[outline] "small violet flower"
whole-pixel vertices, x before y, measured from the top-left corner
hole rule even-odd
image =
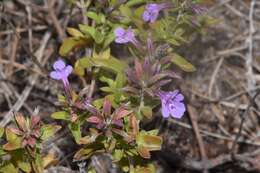
[[[54,71],[51,72],[50,75],[51,78],[57,80],[61,80],[63,83],[64,87],[67,93],[70,89],[69,84],[68,77],[72,72],[73,69],[72,66],[68,65],[66,66],[65,62],[61,60],[57,60],[53,65]]]
[[[115,37],[115,42],[121,44],[129,43],[130,42],[136,46],[137,47],[139,47],[139,43],[135,37],[134,33],[131,28],[129,28],[126,30],[121,27],[119,27],[115,29],[114,32],[116,39]]]
[[[143,20],[146,22],[151,22],[151,23],[155,22],[159,15],[159,12],[164,9],[172,7],[173,6],[169,3],[160,3],[162,4],[150,3],[152,4],[147,4],[145,8],[145,10],[143,14]]]
[[[183,102],[184,98],[184,96],[177,90],[176,90],[172,92],[168,92],[160,91],[158,94],[161,100],[162,108],[162,114],[164,118],[168,118],[169,116],[170,115],[175,118],[180,118],[184,115],[185,109],[186,111],[185,106]]]

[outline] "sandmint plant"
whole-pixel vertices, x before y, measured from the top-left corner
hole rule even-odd
[[[51,78],[62,82],[64,89],[64,94],[57,97],[63,109],[52,114],[52,118],[65,121],[77,144],[81,146],[74,156],[74,161],[83,161],[101,153],[109,154],[112,160],[122,172],[141,173],[151,173],[156,172],[156,168],[150,160],[153,151],[161,150],[163,141],[157,129],[147,131],[142,128],[142,123],[158,114],[155,110],[160,106],[162,118],[182,118],[186,110],[184,100],[184,95],[177,89],[172,89],[172,84],[177,82],[180,77],[174,69],[179,68],[187,72],[195,71],[195,67],[178,53],[178,48],[187,42],[193,33],[211,22],[204,14],[206,9],[199,0],[140,1],[130,0],[128,1],[96,1],[92,3],[88,1],[84,4],[87,9],[86,16],[89,20],[87,24],[79,24],[79,28],[68,28],[67,31],[70,37],[64,40],[59,51],[61,57],[52,65],[54,70],[50,74]],[[96,81],[94,93],[90,86],[79,91],[75,91],[70,85],[69,77],[73,73],[82,78],[87,78]],[[73,68],[61,58],[66,56],[69,61],[71,55],[78,56]],[[87,171],[93,173],[97,172],[94,165],[87,165]],[[91,49],[81,58],[79,53],[86,48]],[[122,52],[129,54],[127,58],[119,57]]]
[[[22,171],[28,173],[32,172],[39,173],[43,172],[44,168],[48,166],[48,163],[55,159],[53,157],[49,157],[47,153],[42,153],[42,144],[55,134],[60,128],[60,126],[52,124],[43,124],[37,114],[35,110],[34,114],[29,117],[25,117],[22,113],[16,113],[14,117],[14,123],[11,125],[4,128],[1,128],[0,132],[1,140],[5,141],[5,144],[1,146],[0,150],[1,160],[0,172],[8,172],[17,173]]]

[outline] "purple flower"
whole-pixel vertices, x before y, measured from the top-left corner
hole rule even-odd
[[[70,90],[69,84],[68,77],[72,72],[73,69],[72,66],[68,65],[66,66],[65,62],[61,60],[57,60],[53,65],[54,71],[51,72],[50,75],[51,78],[57,80],[62,80],[64,87],[66,92],[69,92]]]
[[[162,108],[162,114],[164,118],[168,118],[169,116],[170,115],[175,118],[180,118],[184,115],[185,109],[186,111],[185,106],[183,102],[184,98],[184,96],[177,90],[176,90],[172,92],[168,92],[160,91],[158,94],[161,100]]]
[[[151,22],[151,23],[155,22],[159,15],[159,12],[164,9],[167,8],[171,7],[172,5],[169,3],[162,3],[160,4],[153,3],[146,5],[145,10],[143,14],[143,20],[146,22]]]
[[[121,44],[129,43],[130,42],[136,46],[137,47],[139,47],[139,43],[135,37],[134,33],[131,28],[129,28],[126,30],[121,27],[119,27],[115,29],[114,32],[114,33],[116,37],[115,42]]]

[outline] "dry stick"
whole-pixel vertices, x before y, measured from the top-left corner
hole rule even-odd
[[[253,66],[252,68],[253,60],[253,35],[255,31],[254,24],[254,18],[253,20],[254,11],[256,0],[252,0],[251,2],[249,14],[249,35],[247,40],[245,41],[248,43],[248,47],[249,51],[246,61],[247,73],[248,84],[248,88],[250,89],[254,88],[254,87],[256,83],[255,79],[253,77]]]
[[[203,138],[201,136],[198,125],[197,120],[198,115],[196,111],[192,106],[188,105],[187,106],[190,118],[192,125],[196,138],[198,142],[200,152],[202,161],[204,162],[208,160],[207,155],[205,149],[204,143],[203,142]],[[206,165],[205,164],[205,169],[203,169],[203,172],[206,173],[209,171],[206,169]]]
[[[28,30],[29,44],[29,49],[32,53],[33,50],[32,41],[33,36],[32,33],[32,18],[31,7],[28,5],[26,5],[26,10],[28,14],[28,23],[29,29]]]
[[[212,90],[214,83],[216,79],[217,74],[223,62],[224,58],[222,57],[219,61],[213,73],[209,84],[209,88],[208,93],[210,97],[212,93]]]
[[[11,67],[15,67],[19,69],[20,70],[25,70],[31,72],[37,73],[42,76],[45,76],[41,71],[35,68],[30,68],[23,64],[22,64],[15,62],[7,61],[9,60],[0,59],[0,64],[5,64],[9,65],[9,64],[13,66]]]
[[[210,159],[205,162],[201,161],[187,160],[189,159],[185,160],[184,161],[183,165],[187,168],[189,169],[201,171],[202,170],[205,168],[205,164],[207,169],[211,169],[216,168],[216,167],[224,164],[230,162],[234,161],[230,155],[228,154],[225,155],[221,155],[213,159]],[[253,159],[250,157],[256,156],[260,154],[260,150],[257,150],[251,153],[237,154],[234,156],[236,160],[244,163],[246,162],[252,164],[254,159]],[[242,164],[241,164],[239,165],[244,165]]]
[[[37,25],[37,26],[30,28],[34,31],[40,31],[48,29],[49,28],[45,25]],[[5,30],[7,31],[2,31],[0,32],[0,36],[5,36],[6,35],[13,34],[13,30]],[[19,33],[27,32],[28,30],[28,28],[17,28],[16,32]]]
[[[11,76],[13,72],[13,68],[15,61],[17,50],[18,45],[19,41],[19,38],[15,36],[14,35],[14,40],[12,46],[12,51],[11,56],[10,60],[11,58],[10,64],[8,64],[8,71],[7,76]]]
[[[230,141],[234,141],[235,139],[230,137],[224,136],[220,134],[211,132],[204,130],[199,130],[201,134],[211,137],[224,140]],[[189,124],[174,120],[175,119],[168,119],[167,121],[171,123],[175,124],[188,129],[192,129],[191,125],[189,125]],[[240,140],[238,139],[237,143],[244,143],[246,144],[260,147],[260,142],[256,142],[251,140]]]
[[[32,60],[41,70],[43,72],[46,74],[48,73],[41,65],[41,64],[38,60],[36,56],[29,50],[25,46],[24,44],[21,44],[22,47],[26,52]],[[15,27],[10,20],[8,20],[5,16],[1,16],[2,19],[10,26],[11,26],[12,29],[15,35],[20,39],[20,35],[16,32],[16,28]]]
[[[50,16],[53,22],[55,28],[58,34],[60,39],[63,40],[65,37],[65,33],[64,33],[60,24],[57,18],[54,9],[53,11],[52,2],[49,0],[47,0],[48,10]]]
[[[15,96],[14,99],[18,99],[20,96],[16,90],[15,90],[13,86],[7,85],[6,83],[2,82],[0,84],[4,90],[4,93],[3,93],[8,103],[9,110],[10,109],[12,108],[12,104],[10,98],[11,96],[13,99],[13,95]],[[0,68],[0,79],[6,80],[6,76],[4,74],[1,70]],[[26,110],[27,108],[27,111],[31,113],[32,112],[30,107],[25,103],[24,105],[23,105]]]
[[[13,117],[13,112],[15,112],[19,111],[28,97],[35,83],[36,83],[39,76],[38,74],[34,74],[30,80],[30,84],[27,85],[18,99],[11,109],[10,109],[8,113],[5,114],[3,119],[0,123],[0,127],[4,127],[5,126],[10,122]],[[41,60],[43,56],[43,52],[47,44],[47,43],[51,36],[51,34],[50,32],[46,32],[41,42],[42,43],[41,46],[36,53],[37,60],[41,61]],[[50,57],[46,58],[45,62],[42,63],[45,64],[47,60]]]
[[[206,96],[202,94],[197,91],[192,90],[191,93],[205,100],[209,103],[222,103],[220,104],[229,106],[227,104],[229,103],[224,101],[229,101],[234,99],[244,94],[246,94],[250,92],[255,91],[260,89],[260,85],[256,85],[258,86],[254,86],[256,87],[252,89],[247,89],[243,91],[240,91],[232,95],[228,96],[224,98],[218,99],[213,99]],[[240,109],[244,109],[246,108],[242,108]]]
[[[260,94],[260,90],[257,91],[257,92],[251,100],[248,106],[247,107],[247,108],[243,114],[241,118],[241,122],[240,124],[239,131],[236,136],[234,141],[233,142],[231,149],[231,153],[233,157],[235,153],[235,148],[236,144],[238,141],[241,134],[244,122],[245,122],[246,116],[248,113],[251,106],[253,106],[253,105],[255,102],[256,97]]]

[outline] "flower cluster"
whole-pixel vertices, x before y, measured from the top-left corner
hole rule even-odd
[[[171,3],[162,3],[160,4],[152,3],[150,4],[149,4],[145,6],[145,10],[142,17],[145,22],[150,22],[152,23],[156,21],[159,15],[160,11],[165,9],[173,7]]]
[[[80,25],[79,30],[69,28],[68,32],[72,37],[73,41],[68,51],[65,42],[61,47],[60,51],[63,56],[69,55],[69,51],[78,49],[83,45],[93,48],[89,56],[77,59],[73,68],[60,59],[53,63],[53,71],[49,74],[52,79],[61,81],[64,87],[65,95],[60,95],[59,100],[64,109],[52,114],[52,118],[66,121],[76,143],[83,146],[74,154],[74,161],[88,159],[99,153],[109,153],[113,161],[125,172],[141,172],[154,173],[154,166],[150,166],[148,162],[139,163],[140,160],[151,158],[152,151],[162,150],[162,138],[156,129],[148,131],[141,128],[145,119],[152,119],[157,115],[155,111],[159,106],[161,118],[174,118],[179,119],[184,116],[186,109],[184,101],[184,95],[178,90],[172,89],[181,77],[175,72],[173,64],[186,71],[194,71],[194,67],[173,49],[186,41],[184,23],[192,23],[193,17],[189,17],[190,13],[202,14],[203,9],[195,3],[188,7],[185,3],[162,2],[158,3],[152,2],[147,4],[138,3],[134,5],[117,4],[109,10],[99,10],[96,14],[92,11],[86,14],[91,19],[93,27],[89,25]],[[86,87],[79,92],[74,90],[70,85],[68,78],[72,71],[75,75],[79,75],[83,80]],[[121,52],[130,54],[127,58],[116,58]],[[113,49],[112,42],[118,43],[117,49]],[[87,170],[94,173],[95,168],[91,166]],[[138,11],[138,16],[130,13],[134,10]],[[119,50],[121,44],[127,49]],[[105,12],[110,15],[106,16],[101,11]],[[162,12],[167,10],[170,15]],[[128,165],[127,160],[133,160]],[[115,25],[115,20],[119,20]]]
[[[52,70],[49,74],[50,78],[58,81],[62,84],[64,93],[59,93],[58,98],[60,110],[52,114],[51,118],[61,122],[65,129],[69,129],[75,141],[79,146],[79,150],[75,151],[73,161],[84,161],[102,153],[109,154],[112,161],[124,172],[139,173],[155,173],[156,166],[149,160],[152,156],[152,152],[162,150],[163,139],[158,129],[146,130],[143,125],[157,117],[182,119],[186,110],[183,94],[178,89],[178,82],[181,78],[175,68],[188,72],[194,71],[195,67],[178,53],[178,47],[187,42],[195,27],[203,25],[203,15],[206,9],[195,1],[188,0],[176,1],[152,1],[148,3],[132,0],[124,3],[113,1],[99,1],[87,4],[86,17],[86,24],[80,24],[78,29],[69,27],[67,31],[70,37],[64,39],[59,51],[60,56],[52,65]],[[43,156],[42,143],[54,135],[61,126],[43,123],[38,115],[25,116],[15,112],[14,123],[0,129],[0,137],[4,138],[5,143],[0,149],[1,156],[11,156],[10,161],[5,161],[0,166],[0,172],[31,172],[42,173],[47,164],[57,161],[53,156]],[[83,82],[77,86],[71,84],[71,79],[75,80],[78,75]],[[88,165],[86,172],[100,172],[94,165]],[[78,57],[83,54],[88,56]],[[66,61],[62,58],[66,56]],[[81,90],[80,86],[85,86]],[[74,78],[70,78],[72,74]]]

